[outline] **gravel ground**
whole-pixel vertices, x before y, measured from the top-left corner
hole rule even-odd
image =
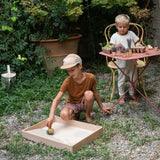
[[[146,114],[150,115],[160,122],[160,115],[157,110],[148,103],[143,97],[139,97],[139,105],[130,106],[128,102],[126,102],[126,105],[121,105],[117,104],[114,108],[113,113],[109,116],[103,117],[103,112],[101,119],[103,120],[107,117],[107,121],[113,121],[119,119],[119,123],[122,124],[126,121],[126,117],[124,115],[125,112],[128,117],[128,121],[134,118],[134,123],[138,124],[139,129],[137,131],[135,127],[135,132],[139,137],[144,136],[150,136],[151,140],[147,142],[142,145],[130,145],[130,141],[126,139],[126,138],[122,133],[118,133],[112,137],[110,141],[106,145],[110,148],[110,152],[112,159],[146,160],[160,160],[160,126],[158,126],[153,130],[148,127],[144,122],[142,118],[142,115]],[[160,103],[160,96],[159,98],[160,92],[160,71],[157,70],[160,66],[159,62],[156,62],[149,65],[144,74],[145,84],[146,92],[147,90],[149,100],[157,107]],[[10,131],[12,136],[20,133],[22,129],[29,127],[29,123],[27,121],[19,123],[19,121],[14,114],[9,116],[5,116],[1,118],[7,121],[5,126],[8,131]],[[103,80],[109,80],[111,74],[104,74],[98,73],[96,76],[98,81]],[[7,160],[7,150],[0,150],[0,160]],[[32,157],[28,158],[29,160],[34,159],[32,160],[39,159],[39,155]],[[115,99],[111,102],[110,102],[104,104],[108,106],[113,104],[116,100]],[[27,120],[27,115],[23,115],[21,118]],[[40,120],[36,115],[33,120]],[[45,116],[40,117],[42,120],[48,118]],[[105,90],[108,90],[108,86],[106,86]],[[61,105],[57,106],[61,108]],[[39,112],[38,110],[35,112]]]
[[[145,145],[139,146],[133,146],[129,144],[129,140],[126,140],[122,134],[119,134],[115,135],[107,145],[110,147],[110,151],[113,159],[118,159],[118,158],[122,159],[143,160],[160,160],[160,126],[157,127],[154,131],[150,129],[145,125],[143,125],[142,115],[144,114],[148,114],[150,115],[160,122],[160,113],[152,106],[145,99],[139,95],[138,94],[139,103],[138,105],[130,106],[128,102],[127,101],[127,96],[126,99],[126,104],[125,108],[123,104],[122,108],[118,103],[114,108],[114,112],[108,117],[108,121],[112,120],[113,121],[119,117],[122,124],[124,119],[125,121],[124,114],[125,110],[129,116],[132,118],[139,124],[140,130],[141,132],[136,134],[148,136],[152,137],[150,142],[143,144]],[[150,64],[143,74],[145,83],[145,88],[148,95],[148,99],[152,102],[159,111],[160,107],[156,107],[160,104],[160,71],[158,71],[160,66],[160,62],[156,62]],[[107,79],[108,74],[104,74],[102,75],[97,75],[100,81],[102,79]],[[105,104],[110,106],[110,103]],[[114,91],[118,93],[118,90]],[[141,109],[143,106],[144,110]],[[127,158],[130,157],[132,158]]]

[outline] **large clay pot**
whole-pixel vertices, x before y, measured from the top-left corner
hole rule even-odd
[[[79,34],[78,35],[71,37],[70,37],[65,41],[61,42],[57,39],[47,40],[33,40],[30,42],[35,42],[39,45],[41,45],[41,47],[45,47],[47,50],[47,51],[43,53],[43,63],[48,72],[49,77],[52,74],[53,70],[56,66],[60,66],[59,67],[62,65],[64,57],[65,57],[69,54],[77,54],[78,46],[79,41],[82,36],[83,35]]]

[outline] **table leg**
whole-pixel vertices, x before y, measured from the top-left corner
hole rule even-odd
[[[117,67],[127,78],[131,84],[131,86],[125,91],[124,95],[122,95],[118,101],[111,107],[113,107],[120,101],[129,90],[132,86],[140,95],[154,107],[159,113],[160,115],[160,110],[146,98],[140,91],[136,88],[135,83],[142,74],[147,67],[150,63],[152,59],[152,56],[149,61],[143,69],[139,75],[137,75],[137,77],[135,81],[133,81],[133,77],[136,69],[136,63],[134,59],[132,61],[134,65],[134,69],[133,72],[131,81],[130,78],[120,69],[122,68],[118,68],[120,67],[112,60],[112,61]]]

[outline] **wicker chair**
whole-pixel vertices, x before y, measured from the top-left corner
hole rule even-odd
[[[111,80],[109,88],[110,91],[112,85],[112,90],[110,98],[110,102],[112,100],[115,88],[115,75],[117,71],[117,68],[115,64],[106,56],[106,62],[107,66],[111,69]],[[136,34],[140,39],[140,43],[144,45],[143,40],[144,31],[142,26],[136,23],[130,23],[130,28],[132,28]],[[107,43],[107,45],[109,45],[109,41],[111,37],[112,33],[111,34],[112,29],[116,29],[116,24],[114,23],[109,25],[105,28],[104,33]],[[138,73],[145,67],[147,59],[145,58],[142,59],[144,60],[137,59],[137,71]],[[144,87],[143,74],[139,77],[138,82],[139,82],[139,86],[141,86],[146,97],[147,97],[147,94]],[[116,60],[113,61],[116,63]]]

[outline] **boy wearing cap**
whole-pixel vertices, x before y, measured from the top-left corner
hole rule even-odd
[[[69,54],[69,55],[65,57],[63,61],[63,66],[62,64],[61,69],[66,69],[69,75],[64,81],[61,87],[59,92],[53,101],[52,104],[50,111],[49,117],[47,120],[47,125],[50,129],[52,127],[51,126],[54,121],[54,117],[55,111],[60,100],[66,91],[67,93],[68,91],[68,97],[64,106],[61,111],[60,116],[63,120],[69,120],[73,119],[74,115],[79,113],[81,111],[85,110],[85,115],[87,123],[92,121],[90,114],[92,110],[94,101],[95,98],[97,102],[101,109],[109,114],[112,109],[112,107],[104,107],[102,103],[99,95],[97,89],[96,91],[96,86],[97,82],[94,75],[90,73],[82,72],[82,61],[80,57],[78,55],[74,54]]]

